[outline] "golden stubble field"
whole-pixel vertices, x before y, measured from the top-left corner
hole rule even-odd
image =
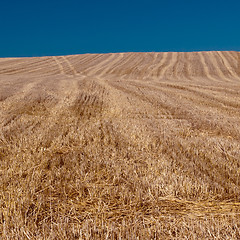
[[[178,53],[138,53],[94,54],[33,58],[0,58],[0,239],[240,239],[240,52],[206,52]]]

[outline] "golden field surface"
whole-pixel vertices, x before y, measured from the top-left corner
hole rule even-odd
[[[0,58],[0,239],[240,239],[240,52],[203,52],[181,53],[169,52],[167,53],[135,53],[89,54],[67,56],[24,58]]]

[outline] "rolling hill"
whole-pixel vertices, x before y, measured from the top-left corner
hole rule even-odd
[[[190,239],[240,239],[240,61],[240,52],[214,52],[168,53],[122,53],[23,58],[0,58],[0,234],[5,239],[97,239],[182,239],[186,236]]]

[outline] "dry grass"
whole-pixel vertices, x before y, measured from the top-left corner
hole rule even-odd
[[[137,53],[85,55],[58,57],[11,59],[0,59],[0,238],[5,239],[240,239],[240,95],[240,54],[235,52],[205,52],[201,53]]]

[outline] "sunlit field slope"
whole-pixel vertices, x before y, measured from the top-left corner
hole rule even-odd
[[[90,54],[67,56],[28,58],[10,58],[0,59],[0,238],[5,239],[181,239],[240,239],[240,52],[207,52],[177,53],[168,53],[134,53]]]

